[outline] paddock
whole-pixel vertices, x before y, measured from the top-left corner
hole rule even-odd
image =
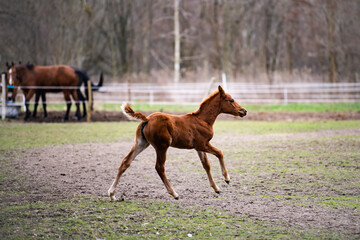
[[[62,123],[60,132],[59,123],[1,123],[0,131],[15,129],[20,132],[7,141],[2,137],[2,176],[1,193],[3,215],[8,227],[1,230],[2,236],[9,236],[9,229],[16,228],[22,221],[24,236],[32,236],[33,232],[26,229],[37,218],[36,235],[41,236],[68,236],[66,232],[54,230],[46,232],[48,228],[63,229],[68,225],[60,219],[79,219],[73,224],[76,229],[85,229],[80,236],[106,236],[108,229],[100,227],[92,230],[95,222],[87,217],[95,211],[95,216],[112,229],[119,229],[112,233],[119,237],[132,236],[144,237],[167,236],[179,236],[184,239],[190,234],[194,236],[244,236],[273,237],[277,234],[294,238],[301,238],[305,236],[332,238],[351,238],[359,234],[359,171],[360,157],[358,151],[360,131],[359,121],[274,122],[221,120],[215,126],[215,135],[211,143],[222,149],[231,179],[229,186],[223,179],[217,158],[210,157],[212,175],[222,191],[219,195],[210,188],[207,177],[195,151],[169,148],[166,166],[168,177],[179,195],[179,200],[174,200],[166,191],[155,170],[155,151],[150,147],[137,157],[119,183],[116,196],[120,200],[111,204],[108,200],[107,190],[122,159],[131,148],[137,122],[116,122],[81,124],[77,123]],[[20,219],[9,216],[23,216],[14,207],[32,203],[32,207],[21,207],[29,217]],[[206,213],[207,224],[198,223],[192,218]],[[140,206],[127,213],[121,212],[122,206]],[[146,211],[152,206],[157,206],[158,210]],[[67,229],[74,236],[79,236],[76,231]],[[75,201],[79,206],[68,206]],[[126,218],[118,222],[117,216]],[[216,214],[216,218],[212,221],[211,214]],[[15,146],[12,141],[20,143]],[[53,216],[54,210],[58,217]],[[218,221],[224,222],[218,226]]]

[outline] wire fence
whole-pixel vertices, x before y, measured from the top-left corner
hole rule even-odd
[[[270,104],[309,103],[321,103],[360,102],[360,83],[303,83],[275,84],[271,85],[265,84],[255,84],[231,82],[226,82],[226,91],[232,95],[239,103]],[[216,90],[218,85],[224,85],[217,82],[196,82],[198,83],[159,84],[134,83],[132,84],[126,83],[114,84],[100,87],[98,91],[93,92],[93,97],[96,103],[103,103],[120,104],[124,102],[134,103],[134,102],[154,104],[180,104],[184,105],[193,104],[199,104],[207,95]],[[78,89],[79,87],[66,87],[60,86],[56,87],[40,86],[28,86],[21,88],[36,89],[49,91],[46,96],[47,100],[46,104],[53,104],[64,103],[64,99],[63,94],[55,93],[52,91],[68,89]],[[80,86],[80,90],[84,93],[85,88]],[[34,103],[34,99],[29,103]]]

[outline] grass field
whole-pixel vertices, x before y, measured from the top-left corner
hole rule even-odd
[[[255,112],[273,112],[280,111],[303,112],[342,112],[355,111],[360,112],[360,103],[320,103],[302,104],[260,104],[243,104],[242,106],[246,108],[248,111]],[[198,103],[191,105],[153,105],[142,103],[136,103],[131,105],[135,111],[153,111],[176,112],[190,112],[195,111],[198,107]],[[95,102],[94,106],[96,110],[115,111],[121,111],[121,104],[100,104]],[[65,104],[53,104],[48,106],[48,110],[65,110],[66,108]],[[42,105],[39,105],[40,113],[42,110]],[[30,107],[32,111],[32,107],[30,106]],[[74,110],[75,108],[71,109]]]
[[[360,235],[360,151],[360,121],[294,122],[266,122],[218,121],[215,126],[215,143],[223,150],[230,174],[234,179],[231,184],[235,188],[219,195],[213,195],[205,183],[207,191],[196,196],[209,204],[196,203],[192,200],[174,201],[166,194],[162,200],[154,200],[151,196],[111,203],[103,196],[83,194],[64,195],[58,199],[48,195],[53,190],[41,188],[34,193],[33,181],[14,163],[30,161],[31,156],[52,149],[65,149],[88,144],[96,144],[103,148],[111,144],[124,143],[130,146],[138,123],[134,122],[106,123],[85,123],[47,124],[0,123],[0,190],[1,202],[0,239],[53,239],[57,238],[70,239],[237,239],[358,239]],[[200,162],[196,164],[181,160],[183,156],[171,155],[173,164],[184,164],[179,168],[185,176],[188,173],[204,175]],[[326,224],[319,221],[312,222],[302,221],[303,216],[282,215],[277,213],[290,208],[293,212],[309,214],[316,220],[323,213]],[[269,216],[246,206],[262,206],[267,204],[282,205],[275,211],[269,212]],[[213,172],[218,171],[217,163],[212,161],[214,167]],[[223,204],[229,204],[234,208],[229,209]],[[343,223],[336,226],[337,221]]]

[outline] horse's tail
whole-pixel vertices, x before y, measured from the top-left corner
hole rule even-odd
[[[148,119],[144,114],[139,112],[135,112],[130,106],[128,103],[124,103],[122,106],[123,113],[127,116],[127,117],[132,118],[143,121],[143,122],[147,122],[148,120]]]
[[[98,85],[96,85],[92,82],[91,81],[92,90],[94,91],[98,91],[99,89],[103,84],[103,73],[101,72],[99,81]]]
[[[86,88],[86,84],[89,79],[90,79],[86,72],[80,69],[73,67],[71,68],[73,68],[75,72],[78,77],[78,85],[81,86],[84,82],[84,84]]]

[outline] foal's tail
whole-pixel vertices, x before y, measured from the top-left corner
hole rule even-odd
[[[138,112],[134,112],[134,110],[130,107],[128,103],[123,103],[122,107],[121,107],[123,111],[123,112],[127,117],[143,121],[143,122],[147,122],[148,120],[148,118],[142,113]]]

